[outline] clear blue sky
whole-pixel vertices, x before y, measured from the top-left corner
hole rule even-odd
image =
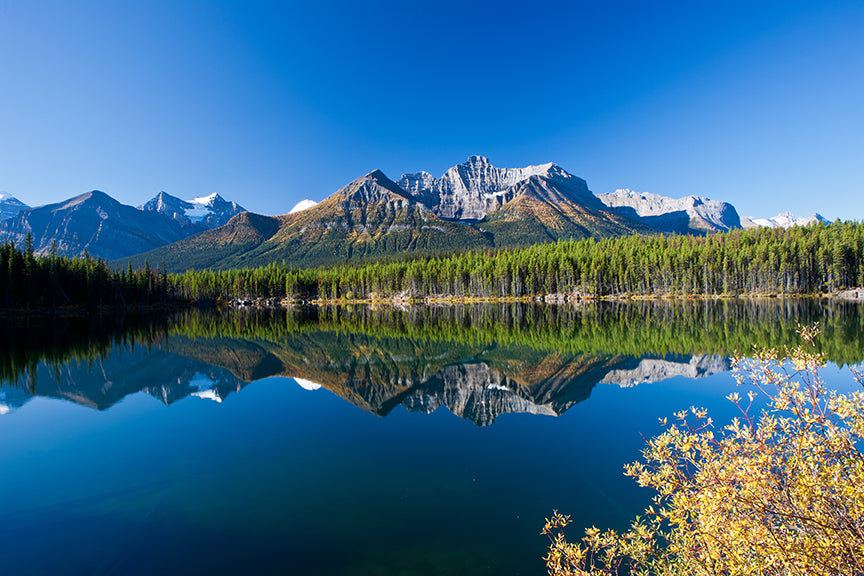
[[[302,198],[322,199],[351,180],[378,167],[395,180],[403,173],[426,170],[437,176],[474,153],[486,155],[494,165],[512,167],[553,161],[586,180],[595,193],[623,187],[677,197],[692,194],[733,202],[742,215],[770,216],[787,209],[800,216],[818,211],[829,218],[864,219],[864,2],[723,0],[618,2],[613,0],[559,2],[335,2],[302,0],[287,2],[0,0],[0,189],[32,205],[54,202],[97,188],[128,204],[140,204],[162,190],[185,199],[216,192],[258,213],[283,214]]]

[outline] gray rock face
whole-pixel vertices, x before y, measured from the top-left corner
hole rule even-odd
[[[480,362],[455,365],[446,367],[406,396],[401,402],[408,410],[426,413],[430,413],[443,406],[455,415],[471,421],[480,426],[490,425],[500,415],[506,413],[524,413],[548,415],[559,415],[552,406],[534,403],[531,399],[518,395],[518,384],[499,372],[492,370],[487,364]]]
[[[0,240],[12,240],[19,246],[23,245],[27,234],[31,234],[34,250],[37,255],[47,255],[55,242],[58,256],[83,256],[86,251],[90,256],[112,259],[133,255],[185,238],[189,234],[179,223],[158,213],[142,211],[120,203],[103,192],[92,191],[60,203],[22,210],[13,218],[0,222]]]
[[[612,193],[598,194],[598,199],[605,205],[628,217],[640,220],[660,231],[671,233],[710,233],[727,231],[741,227],[741,220],[736,210],[731,204],[696,196],[692,196],[676,199],[650,193],[640,193],[627,189],[619,189]]]
[[[160,213],[176,221],[193,233],[218,227],[224,224],[232,217],[246,210],[235,202],[228,202],[215,193],[208,196],[186,201],[171,195],[163,191],[146,203],[138,207],[140,210]]]
[[[692,357],[687,361],[680,361],[646,358],[640,359],[634,367],[614,369],[607,373],[600,383],[615,384],[624,387],[631,387],[639,384],[656,382],[678,376],[683,376],[689,378],[699,378],[718,373],[727,372],[732,368],[728,357],[716,355],[697,355]]]
[[[427,171],[404,175],[396,183],[415,199],[429,206],[438,217],[450,220],[478,220],[512,200],[519,193],[514,187],[534,176],[541,176],[562,185],[573,192],[571,200],[592,206],[600,206],[588,189],[585,181],[568,173],[553,163],[521,168],[500,168],[493,166],[484,156],[471,156],[468,161],[448,169],[440,179],[434,179]]]
[[[30,207],[13,196],[6,194],[0,194],[0,221],[14,217],[19,212],[24,209],[28,208]]]
[[[338,191],[335,195],[343,199],[342,204],[348,210],[363,209],[372,204],[384,204],[395,210],[405,209],[416,204],[413,200],[406,196],[406,192],[388,178],[378,169],[364,176],[353,181],[348,185]]]

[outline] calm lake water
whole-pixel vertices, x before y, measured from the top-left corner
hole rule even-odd
[[[830,387],[853,389],[845,366],[864,359],[864,317],[861,305],[770,301],[766,302],[567,306],[502,305],[399,309],[338,308],[269,312],[186,313],[175,317],[6,322],[0,333],[0,569],[5,574],[326,574],[331,575],[544,574],[542,524],[555,508],[573,516],[575,538],[585,526],[625,528],[652,495],[621,474],[624,463],[637,459],[645,439],[662,431],[657,419],[692,405],[707,406],[717,422],[729,420],[735,408],[722,398],[735,388],[727,357],[735,350],[796,344],[795,326],[819,321],[825,330],[819,344],[831,363],[824,374]]]

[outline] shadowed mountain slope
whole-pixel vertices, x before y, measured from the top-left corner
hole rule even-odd
[[[55,244],[58,256],[81,256],[86,252],[95,257],[114,259],[146,251],[179,240],[187,235],[180,224],[160,214],[142,211],[119,202],[103,192],[94,190],[60,203],[22,210],[13,217],[0,223],[0,238],[13,240],[17,245],[23,245],[27,234],[31,234],[34,250],[37,255],[47,255]]]

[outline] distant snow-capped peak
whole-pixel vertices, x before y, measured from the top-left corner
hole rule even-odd
[[[234,215],[245,210],[235,202],[226,201],[216,193],[194,198],[190,200],[182,200],[163,191],[146,203],[137,207],[142,210],[159,212],[183,223],[202,226],[206,228],[212,228],[223,224]]]
[[[289,214],[303,211],[313,207],[318,203],[308,199],[304,199],[296,204],[290,211]]]
[[[193,222],[199,222],[214,212],[213,208],[217,199],[222,200],[216,192],[207,196],[194,198],[191,200],[186,200],[185,202],[192,205],[191,207],[185,209],[184,214]]]
[[[218,194],[219,193],[213,193],[206,196],[198,197],[187,201],[195,204],[200,204],[209,205],[213,204],[217,198],[221,199]]]
[[[790,228],[794,226],[806,226],[816,222],[829,223],[830,221],[821,215],[816,213],[806,217],[800,217],[796,218],[792,213],[787,211],[779,214],[771,218],[760,218],[746,217],[742,219],[742,226],[746,229],[762,227],[775,228]]]
[[[611,193],[596,194],[600,201],[608,207],[628,216],[642,218],[662,231],[681,232],[694,231],[713,232],[730,230],[741,226],[740,218],[732,205],[726,202],[713,200],[704,197],[692,195],[680,198],[673,198],[646,192],[638,192],[628,189],[618,189]]]

